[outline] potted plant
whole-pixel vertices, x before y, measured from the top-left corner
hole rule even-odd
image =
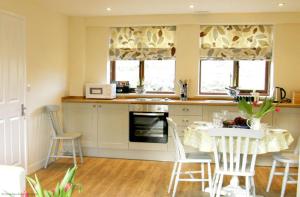
[[[35,174],[35,179],[28,177],[26,177],[27,180],[32,189],[35,194],[36,197],[71,197],[73,192],[78,187],[80,192],[81,190],[81,186],[77,184],[74,183],[75,174],[77,169],[77,165],[73,167],[68,169],[64,177],[61,182],[56,185],[55,189],[51,191],[43,189],[36,175]],[[24,197],[28,196],[28,193],[25,192],[23,195]]]
[[[258,130],[260,129],[260,122],[262,117],[269,113],[274,111],[278,112],[281,110],[274,105],[273,103],[273,99],[267,98],[266,98],[261,105],[258,105],[257,102],[253,102],[253,103],[248,102],[244,99],[241,99],[238,104],[238,108],[247,116],[247,124],[251,129]]]

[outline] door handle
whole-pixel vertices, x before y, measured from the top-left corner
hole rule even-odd
[[[26,114],[26,110],[27,108],[23,105],[25,104],[21,104],[21,116],[25,116]]]

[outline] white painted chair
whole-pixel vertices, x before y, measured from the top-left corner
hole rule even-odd
[[[81,161],[81,164],[83,161],[82,150],[80,142],[80,139],[82,135],[81,133],[69,132],[64,132],[62,128],[58,114],[59,110],[59,106],[55,105],[50,105],[45,107],[46,111],[49,116],[50,121],[53,129],[52,128],[52,133],[50,145],[47,158],[44,166],[46,169],[50,158],[73,158],[74,165],[76,165],[76,145],[77,145]],[[71,141],[72,147],[72,156],[62,155],[58,155],[58,151],[60,143],[61,141],[63,146],[63,141]],[[52,154],[53,150],[54,148],[54,153]]]
[[[252,196],[255,196],[255,186],[254,181],[255,169],[255,165],[257,152],[259,139],[261,139],[264,135],[263,131],[259,131],[247,129],[229,128],[214,128],[216,129],[209,130],[208,134],[213,138],[213,147],[215,159],[215,172],[213,180],[212,196],[220,196],[223,182],[224,175],[228,175],[236,178],[239,177],[245,177],[246,189],[246,196],[249,197],[250,195],[250,191],[252,188]],[[250,140],[252,145],[249,146]]]
[[[284,197],[287,183],[288,184],[297,184],[297,180],[296,180],[291,176],[296,176],[299,174],[297,173],[290,173],[289,170],[290,165],[293,165],[298,164],[299,160],[299,151],[300,141],[300,137],[299,137],[297,142],[297,146],[296,147],[292,153],[281,152],[273,154],[273,162],[272,166],[266,191],[269,192],[271,187],[272,182],[274,175],[281,176],[283,176],[282,184],[281,193],[280,197]],[[285,168],[284,172],[276,172],[276,166],[277,162],[281,163],[283,164]]]
[[[173,182],[175,183],[174,184],[172,196],[174,197],[176,193],[178,182],[182,181],[197,182],[202,182],[202,191],[204,191],[205,187],[205,182],[208,182],[209,188],[210,190],[211,188],[211,169],[210,162],[211,164],[211,159],[209,155],[204,153],[186,153],[177,132],[177,126],[175,122],[171,119],[167,117],[168,124],[172,131],[174,143],[175,145],[176,156],[169,185],[168,192],[169,193],[170,193]],[[201,164],[201,170],[199,171],[188,171],[182,172],[182,164],[186,164],[184,163],[196,163]],[[205,164],[207,164],[207,168],[208,176],[209,177],[205,178]],[[188,175],[191,177],[189,178],[181,178],[180,175]],[[202,178],[196,178],[195,179],[194,174],[200,174]],[[174,178],[175,178],[175,182],[174,182]]]

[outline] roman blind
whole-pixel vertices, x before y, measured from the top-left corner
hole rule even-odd
[[[152,26],[150,27],[115,27],[111,28],[110,46],[109,55],[111,60],[156,60],[171,59],[175,59],[175,54],[176,50],[175,45],[175,40],[176,26]]]
[[[247,60],[264,59],[269,61],[272,57],[272,29],[273,29],[271,25],[204,25],[200,27],[200,55],[201,59],[214,59]]]

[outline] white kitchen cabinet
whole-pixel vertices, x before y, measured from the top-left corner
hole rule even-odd
[[[201,121],[203,118],[202,113],[203,115],[203,107],[200,105],[169,105],[169,117],[173,119],[173,120],[177,125],[177,130],[178,134],[183,142],[184,131],[186,127],[190,125],[194,122],[197,121]],[[173,137],[172,132],[169,127],[168,150],[169,151],[173,152],[175,150],[174,147],[174,143],[172,137]],[[189,152],[190,147],[185,147],[185,149]]]
[[[178,115],[185,116],[193,116],[195,115],[202,116],[202,106],[200,105],[169,105],[169,116],[180,116]]]
[[[128,105],[124,104],[112,104],[78,103],[63,103],[64,125],[65,131],[76,132],[81,132],[82,134],[81,142],[83,147],[88,148],[98,148],[121,149],[128,149],[128,143],[129,129]]]
[[[97,129],[97,109],[96,104],[82,103],[65,103],[63,104],[63,108],[64,130],[67,132],[78,132],[82,133],[81,143],[83,147],[93,148],[97,148],[97,136],[98,138]]]
[[[129,137],[129,120],[128,105],[124,104],[97,104],[98,112],[98,145],[100,148],[117,149],[128,149]]]

